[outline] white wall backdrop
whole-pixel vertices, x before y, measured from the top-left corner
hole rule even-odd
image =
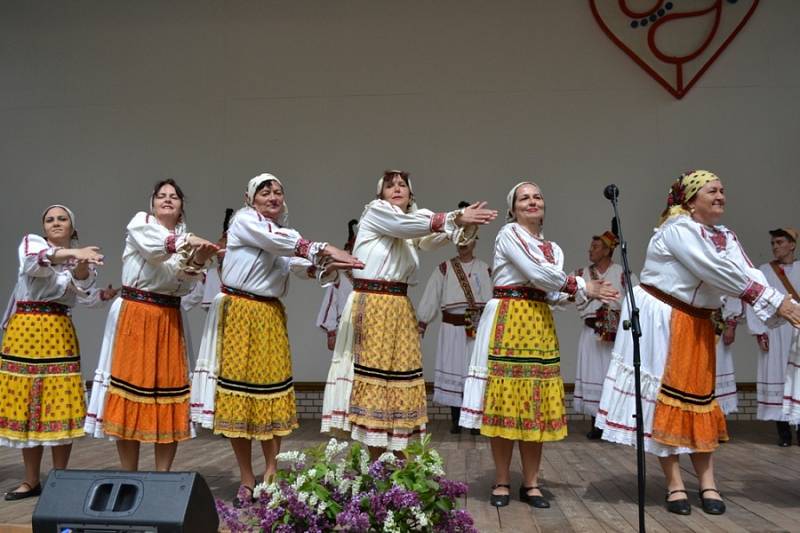
[[[357,217],[374,193],[375,178],[387,166],[410,169],[420,206],[441,210],[454,208],[460,199],[484,199],[503,211],[505,194],[521,175],[540,182],[547,200],[546,236],[562,245],[570,269],[584,263],[590,236],[607,228],[611,210],[601,191],[609,181],[620,185],[624,227],[636,270],[672,179],[686,168],[708,168],[722,177],[729,195],[725,222],[736,230],[756,263],[770,259],[767,229],[798,222],[800,112],[799,1],[763,1],[746,28],[683,101],[676,101],[617,49],[596,26],[586,1],[299,1],[295,2],[181,1],[5,1],[0,4],[0,178],[2,182],[0,294],[10,294],[15,277],[17,244],[24,233],[40,231],[40,211],[52,202],[66,203],[76,211],[83,244],[101,244],[108,258],[99,281],[118,285],[124,227],[135,211],[144,209],[154,180],[175,177],[187,193],[190,230],[215,239],[226,207],[239,207],[247,179],[266,170],[285,180],[292,225],[312,239],[344,243],[348,218]],[[297,381],[324,381],[329,359],[323,334],[312,325],[323,293],[311,283],[294,280],[286,302]],[[75,313],[87,377],[96,364],[105,312],[78,308]],[[573,382],[578,319],[572,311],[557,314],[565,381]],[[741,334],[735,349],[739,382],[755,380],[756,345]],[[477,254],[489,262],[497,223],[483,231]],[[426,256],[420,275],[421,286],[437,263],[454,253],[448,250]],[[424,342],[426,375],[432,379],[435,327]],[[204,312],[190,313],[195,346],[199,345]],[[422,287],[411,292],[417,302]]]

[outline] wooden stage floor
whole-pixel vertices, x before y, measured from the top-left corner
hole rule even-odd
[[[636,531],[637,520],[635,454],[634,449],[585,439],[588,422],[570,422],[570,435],[565,441],[545,445],[541,482],[553,506],[547,510],[533,510],[513,497],[511,506],[498,510],[488,504],[489,489],[493,480],[493,467],[487,440],[470,434],[450,435],[445,422],[435,422],[432,427],[435,445],[445,459],[448,477],[469,482],[470,491],[465,503],[481,532],[502,531],[525,532],[532,531],[571,532]],[[690,516],[684,517],[666,513],[663,502],[665,485],[655,457],[647,457],[647,530],[653,532],[757,532],[800,531],[800,447],[795,443],[789,448],[777,447],[774,423],[732,422],[728,425],[733,440],[721,446],[715,457],[719,486],[725,496],[729,512],[721,516],[708,516],[699,507],[696,481],[687,457],[682,461],[693,510]],[[216,497],[230,499],[237,489],[237,474],[231,449],[226,441],[203,432],[199,438],[180,445],[174,470],[197,470],[204,476]],[[70,467],[81,469],[113,469],[118,466],[115,447],[108,441],[84,439],[75,444]],[[17,502],[0,501],[0,531],[30,531],[30,519],[36,499]],[[21,453],[17,450],[0,448],[0,476],[4,489],[15,485],[22,475]],[[303,419],[301,429],[284,441],[284,450],[299,449],[325,440],[318,432],[318,421]],[[520,481],[520,469],[515,450],[512,495],[516,494]],[[153,468],[151,447],[143,447],[142,469]],[[50,467],[47,453],[43,470]]]

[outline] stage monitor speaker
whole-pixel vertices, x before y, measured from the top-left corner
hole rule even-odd
[[[217,533],[219,524],[214,499],[206,482],[199,474],[192,472],[140,472],[65,470],[54,470],[49,474],[32,516],[33,533]]]

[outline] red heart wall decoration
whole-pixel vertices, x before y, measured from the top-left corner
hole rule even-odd
[[[746,24],[759,4],[759,0],[589,0],[591,10],[600,27],[613,42],[677,99],[682,98],[721,54]]]

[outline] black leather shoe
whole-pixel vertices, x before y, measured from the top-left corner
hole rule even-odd
[[[4,497],[5,501],[13,501],[25,499],[31,497],[36,497],[40,495],[42,491],[41,485],[39,482],[35,487],[31,487],[27,482],[22,482],[20,486],[25,486],[30,489],[26,491],[11,491],[6,493]]]
[[[529,495],[528,491],[540,488],[537,486],[526,487],[520,485],[519,494],[520,501],[527,503],[532,507],[544,509],[545,508],[550,508],[550,504],[543,496],[537,495]]]
[[[470,434],[473,435],[479,436],[480,434],[480,429],[475,428],[471,428],[473,429],[470,429]]]
[[[232,502],[233,508],[240,509],[250,505],[257,500],[253,497],[253,488],[245,485],[240,485],[239,490],[238,488],[237,493]]]
[[[510,499],[510,494],[505,494],[499,495],[492,492],[490,496],[490,505],[497,507],[504,507],[509,505]],[[510,485],[506,484],[496,484],[492,486],[492,490],[499,488],[505,488],[510,489]]]
[[[707,514],[718,515],[724,514],[726,510],[726,504],[721,500],[704,498],[703,494],[710,491],[715,492],[721,497],[722,497],[721,493],[715,488],[707,488],[699,491],[699,495],[703,511],[707,513]]]
[[[457,424],[452,424],[449,431],[450,431],[451,434],[460,434],[462,430],[461,431],[461,427]]]
[[[603,431],[598,428],[594,427],[586,434],[586,438],[590,440],[598,440],[602,438]]]
[[[691,507],[689,503],[687,490],[679,489],[678,490],[668,491],[665,499],[668,512],[681,515],[691,515]],[[682,493],[687,494],[687,498],[669,501],[671,494]]]

